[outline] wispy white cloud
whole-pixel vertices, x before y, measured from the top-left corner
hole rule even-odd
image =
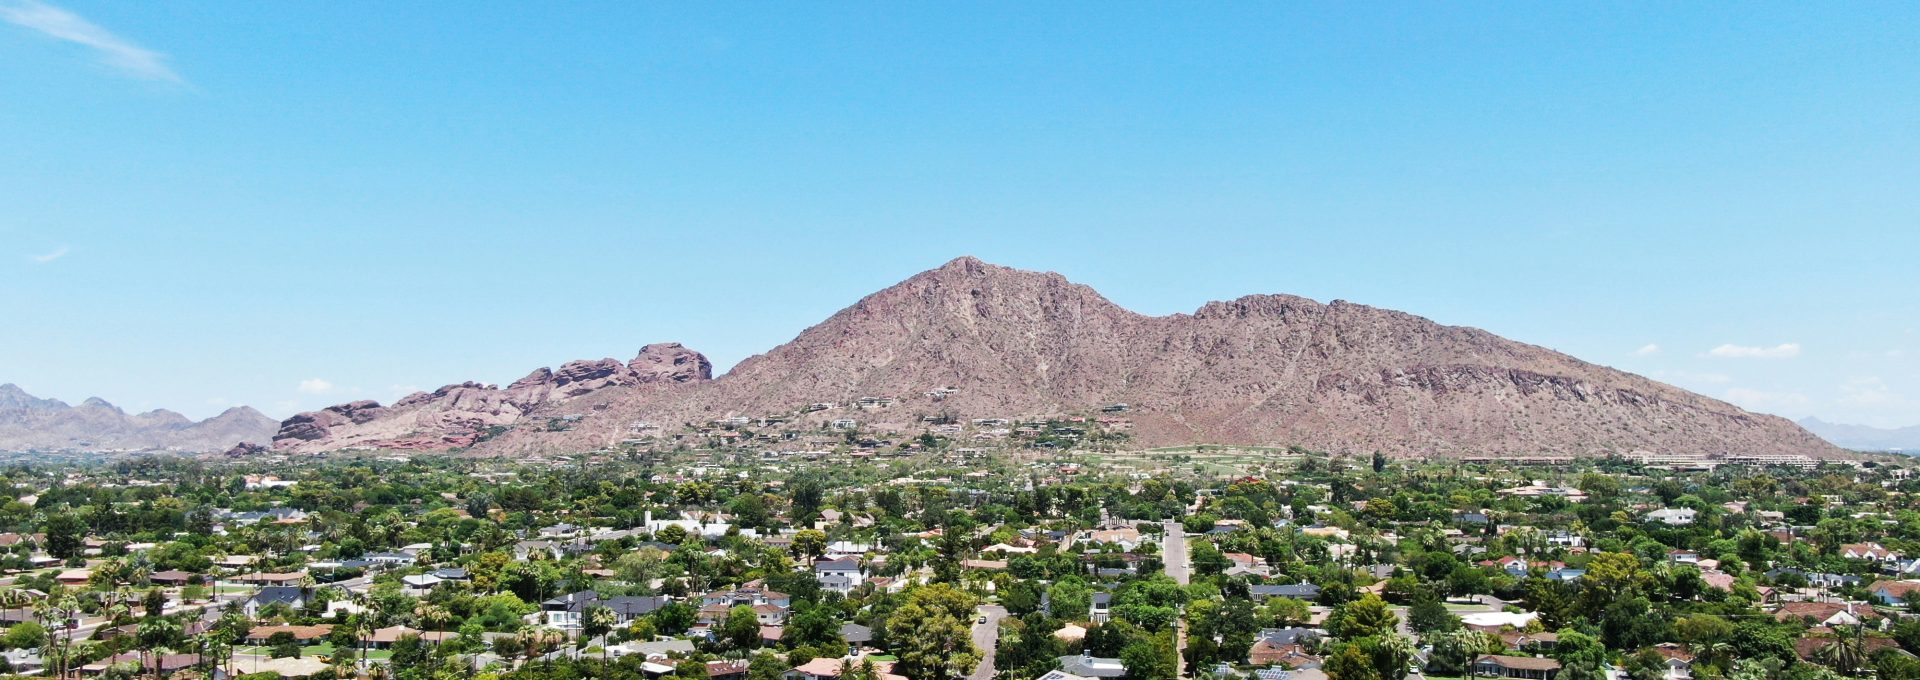
[[[42,254],[29,256],[34,262],[43,264],[52,262],[65,256],[71,252],[70,246],[62,245],[52,251]]]
[[[1731,376],[1725,374],[1682,370],[1673,370],[1669,371],[1654,371],[1651,376],[1666,381],[1677,383],[1704,384],[1724,384],[1732,381]]]
[[[1783,409],[1794,409],[1807,406],[1811,401],[1806,395],[1795,392],[1786,392],[1768,391],[1745,388],[1730,388],[1724,394],[1725,399],[1747,409],[1761,411],[1771,411]]]
[[[1723,344],[1708,351],[1707,356],[1718,358],[1747,358],[1780,359],[1798,357],[1801,352],[1801,346],[1797,343],[1784,343],[1773,347],[1753,346],[1746,346],[1731,344]]]
[[[314,378],[301,381],[298,386],[298,391],[302,393],[311,394],[323,394],[332,391],[334,386],[330,381],[319,378]]]
[[[68,10],[37,0],[0,0],[0,20],[32,30],[52,38],[84,46],[94,51],[101,62],[114,68],[129,76],[146,80],[178,83],[185,82],[166,62],[166,55],[143,47],[117,35]]]
[[[1850,380],[1841,386],[1841,396],[1838,403],[1853,408],[1876,408],[1903,405],[1906,400],[1894,391],[1879,377],[1859,377]]]
[[[1641,347],[1633,353],[1637,356],[1652,356],[1660,353],[1662,349],[1658,344],[1650,343]]]

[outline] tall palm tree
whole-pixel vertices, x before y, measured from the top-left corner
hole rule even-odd
[[[1406,676],[1411,662],[1419,651],[1408,637],[1396,634],[1389,634],[1382,637],[1380,644],[1380,650],[1392,656],[1393,664],[1389,669],[1379,669],[1383,677],[1387,680],[1400,680]]]
[[[42,650],[43,658],[51,659],[53,663],[50,668],[56,678],[66,678],[70,674],[72,635],[68,624],[79,611],[79,601],[70,594],[63,594],[57,600],[52,596],[42,599],[38,604],[36,612],[46,630],[46,638]]]
[[[1852,636],[1842,634],[1831,643],[1817,650],[1814,655],[1815,660],[1844,675],[1854,675],[1867,664],[1867,656],[1860,626],[1856,626]]]
[[[141,621],[137,631],[137,638],[140,644],[140,657],[143,670],[149,666],[150,654],[156,653],[161,647],[171,645],[180,632],[179,624],[168,618],[152,618]],[[160,677],[159,663],[151,664],[156,680]]]
[[[597,633],[602,636],[609,634],[618,623],[618,616],[610,607],[596,606],[588,609],[585,625],[585,630],[590,637]],[[607,642],[603,637],[601,646],[604,663],[608,657]]]
[[[437,630],[440,625],[450,618],[450,614],[446,608],[440,605],[425,601],[421,601],[415,608],[415,614],[417,621],[424,630]]]

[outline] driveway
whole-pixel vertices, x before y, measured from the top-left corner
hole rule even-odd
[[[994,658],[998,635],[999,622],[1008,616],[1009,612],[1003,607],[996,605],[984,605],[977,608],[975,622],[972,629],[972,639],[975,646],[981,651],[982,657],[974,672],[969,676],[969,680],[991,680],[995,673]],[[987,619],[983,624],[978,621],[982,615]]]

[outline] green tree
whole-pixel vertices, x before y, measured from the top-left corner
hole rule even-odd
[[[887,631],[899,660],[896,672],[911,678],[947,678],[968,674],[979,661],[980,651],[974,647],[967,622],[974,608],[973,596],[945,584],[934,584],[914,589],[908,594],[907,601],[888,618]]]
[[[1386,603],[1376,595],[1369,593],[1359,599],[1339,606],[1329,618],[1329,632],[1337,637],[1348,640],[1392,634],[1397,630],[1398,619],[1388,608]]]
[[[45,526],[46,546],[50,555],[62,559],[69,559],[79,556],[84,548],[84,538],[88,528],[79,518],[68,512],[56,512],[49,517]]]
[[[301,654],[300,646],[296,637],[291,632],[281,631],[273,634],[266,641],[270,658],[298,658]]]
[[[1050,613],[1053,617],[1070,621],[1085,620],[1090,612],[1093,592],[1089,586],[1077,576],[1069,576],[1053,584],[1048,591]]]
[[[1166,631],[1132,642],[1121,651],[1120,658],[1130,680],[1175,680],[1178,675],[1178,661],[1172,640],[1172,631]]]
[[[1373,667],[1371,657],[1354,644],[1341,644],[1324,663],[1322,668],[1330,680],[1377,680],[1378,675]]]
[[[1411,628],[1423,635],[1454,630],[1461,627],[1461,619],[1446,608],[1436,596],[1417,597],[1408,610],[1408,621]]]
[[[735,649],[750,649],[758,645],[760,638],[758,617],[752,607],[741,605],[731,608],[723,624],[720,637]]]
[[[817,558],[824,553],[829,539],[824,532],[813,529],[805,529],[796,533],[793,537],[791,549],[796,558]]]

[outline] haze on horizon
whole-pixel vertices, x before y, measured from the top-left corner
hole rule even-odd
[[[778,7],[642,7],[616,3],[471,9],[450,5],[128,4],[0,0],[0,158],[0,319],[0,381],[74,403],[95,395],[133,411],[167,407],[198,419],[242,403],[278,417],[354,398],[382,400],[467,379],[502,383],[573,358],[629,357],[646,342],[683,341],[727,369],[872,292],[959,255],[1067,275],[1133,310],[1161,315],[1258,292],[1344,299],[1485,329],[1767,412],[1886,427],[1920,424],[1920,291],[1911,274],[1920,238],[1920,90],[1916,6],[1569,7],[1240,6],[1199,14],[1152,6]]]

